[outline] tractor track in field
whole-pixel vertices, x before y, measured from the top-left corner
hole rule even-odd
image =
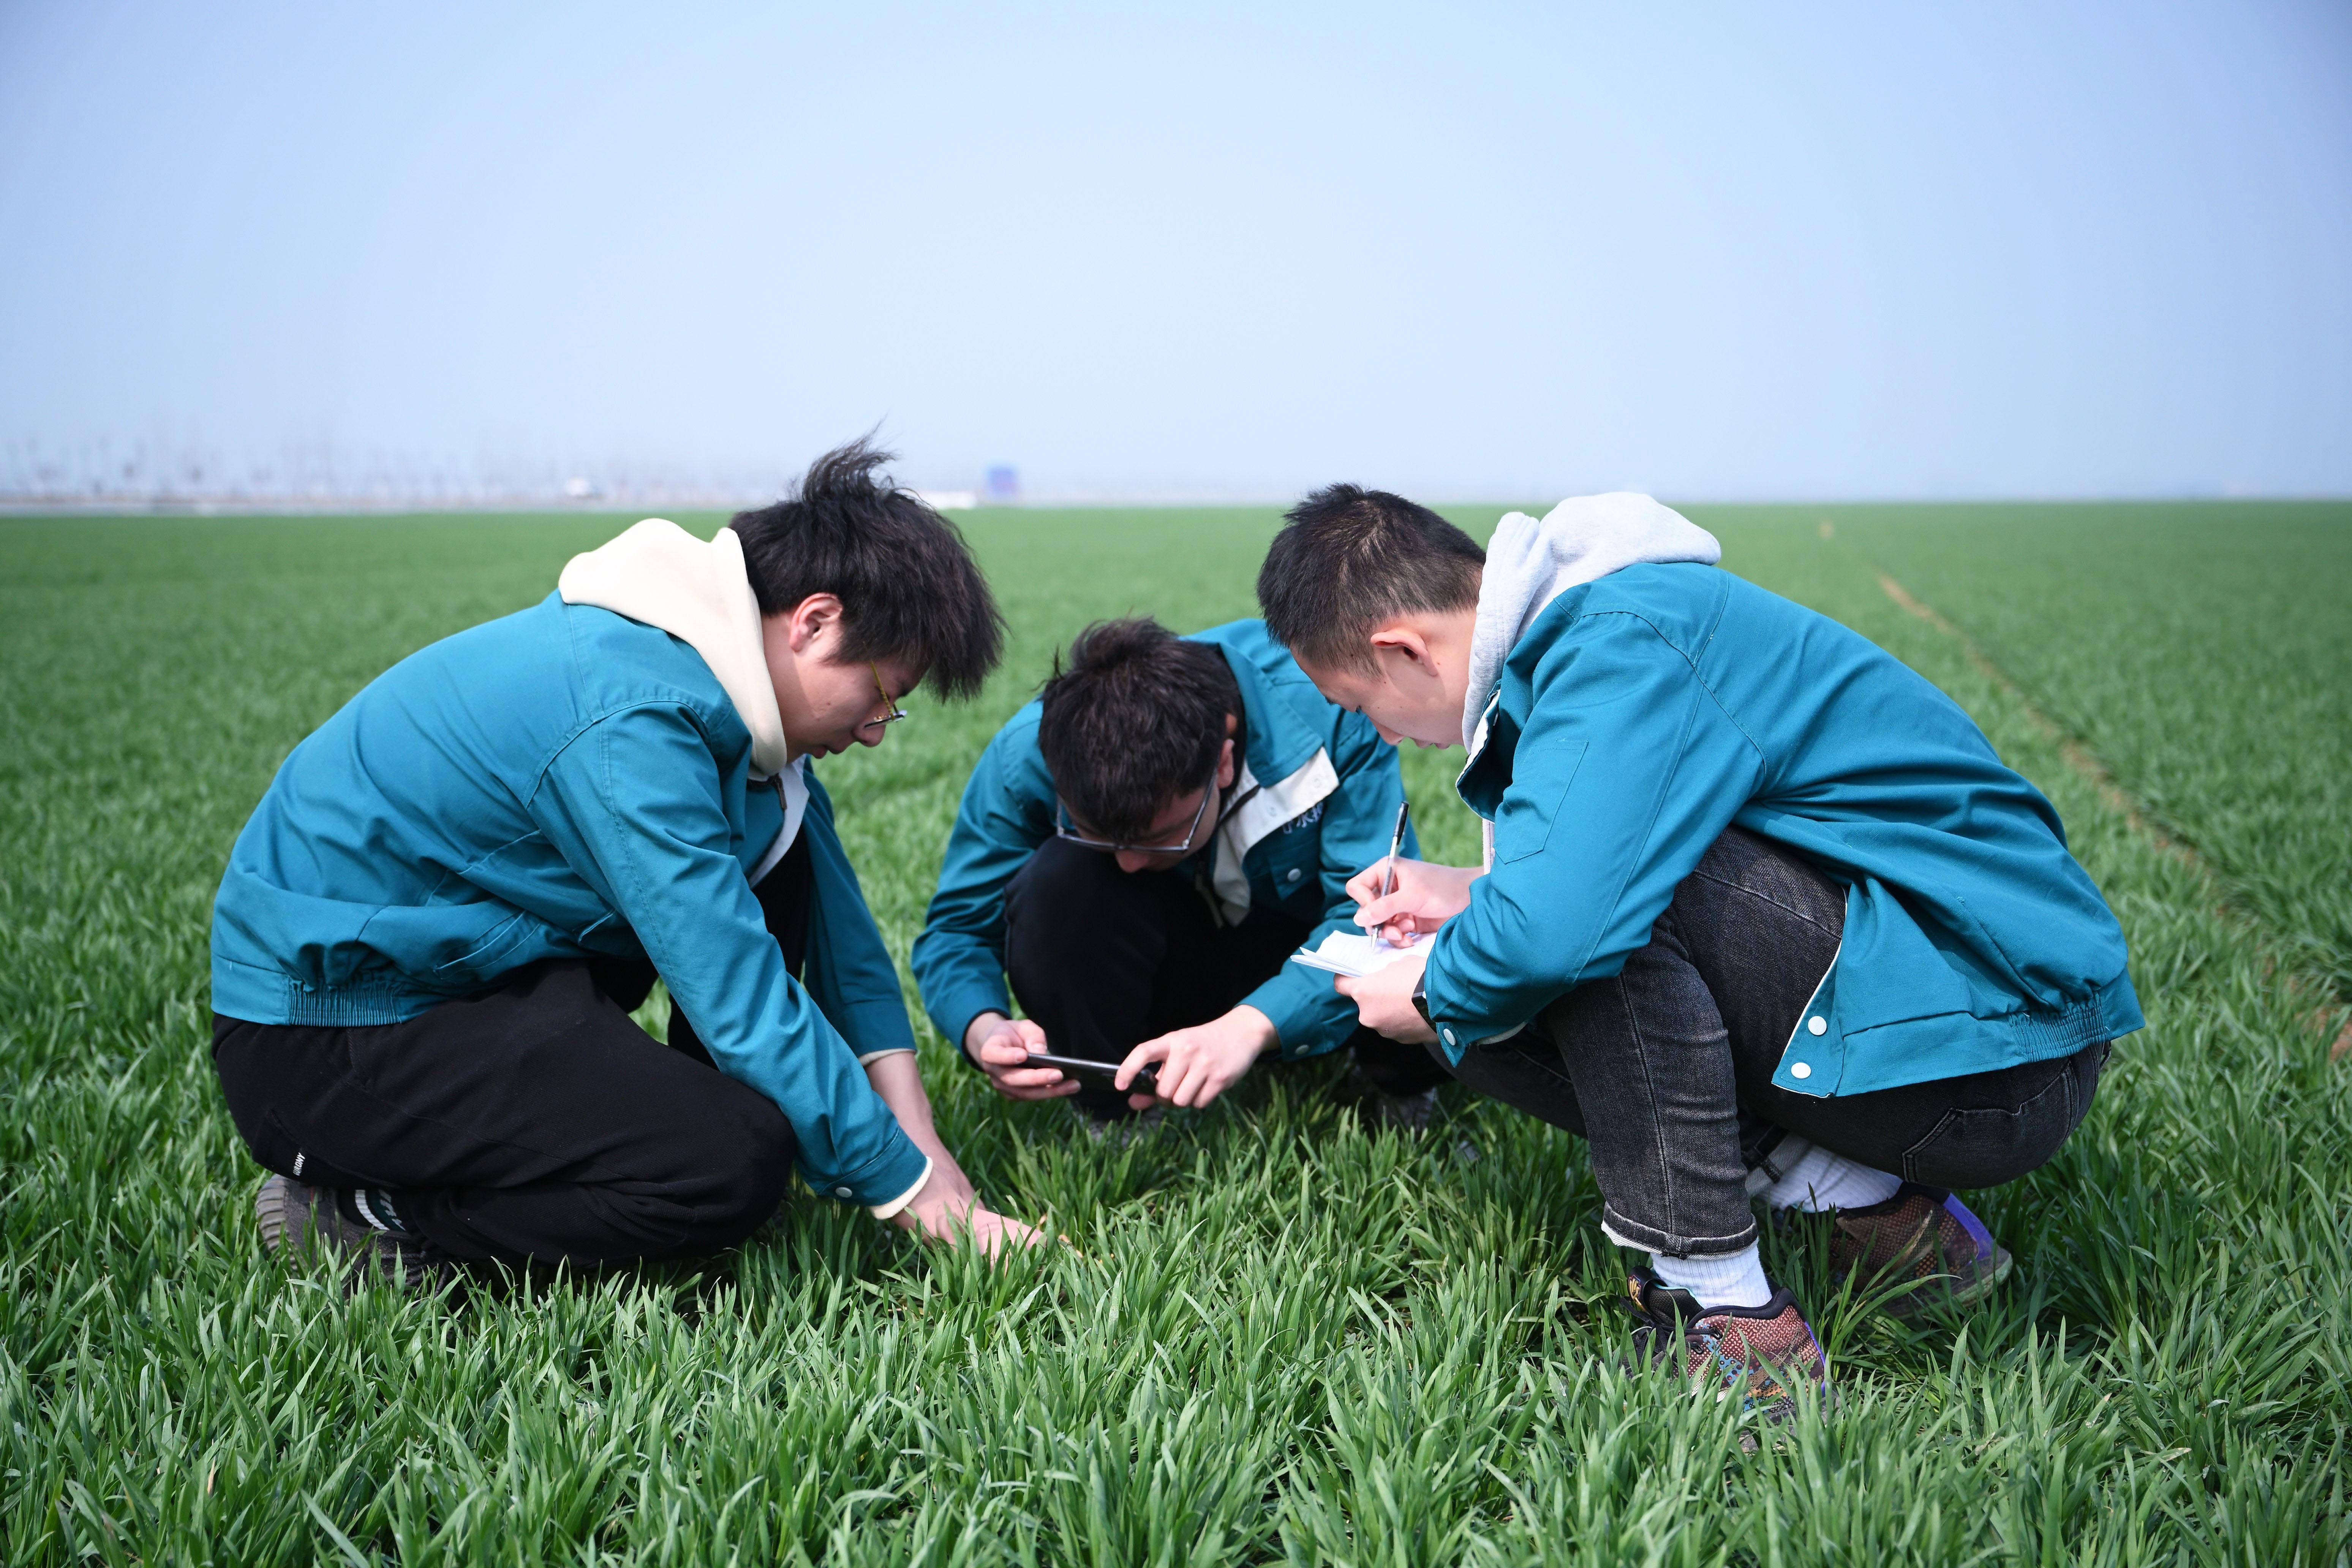
[[[2315,1033],[2324,1037],[2331,1026],[2340,1026],[2327,1053],[2332,1063],[2352,1057],[2352,1012],[2332,994],[2334,987],[2294,971],[2276,959],[2274,944],[2261,925],[2231,905],[2225,881],[2192,845],[2166,831],[2080,739],[2046,714],[2023,688],[1979,647],[1966,631],[1909,591],[1890,574],[1874,563],[1870,566],[1883,593],[1896,605],[1954,641],[1973,666],[2016,703],[2030,723],[2055,747],[2063,760],[2133,831],[2158,850],[2195,872],[2214,894],[2218,909],[2249,935],[2276,969],[2284,971],[2284,984],[2301,998],[2317,994],[2330,998],[2305,1016]]]

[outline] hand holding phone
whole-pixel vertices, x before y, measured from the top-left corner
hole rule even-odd
[[[1121,1064],[1032,1051],[1028,1053],[1026,1065],[1033,1068],[1056,1068],[1067,1077],[1098,1080],[1108,1086],[1113,1082]],[[1129,1087],[1129,1092],[1150,1095],[1157,1093],[1157,1075],[1153,1065],[1146,1064],[1137,1073]]]

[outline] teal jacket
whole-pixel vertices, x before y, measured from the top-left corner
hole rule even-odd
[[[1811,1097],[1857,1093],[2053,1058],[2142,1027],[2119,925],[2067,846],[2047,799],[2000,762],[1980,731],[1952,700],[1890,655],[1830,619],[1707,565],[1643,563],[1567,590],[1543,610],[1512,647],[1458,793],[1492,827],[1492,868],[1433,942],[1424,973],[1428,1008],[1450,1056],[1515,1030],[1567,989],[1620,971],[1710,844],[1731,824],[1797,850],[1848,885],[1843,945],[1786,1046],[1773,1081]]]
[[[1356,872],[1386,856],[1404,795],[1395,753],[1368,721],[1326,701],[1258,620],[1242,620],[1194,635],[1222,651],[1240,689],[1245,738],[1234,808],[1217,837],[1212,879],[1216,903],[1229,924],[1286,917],[1310,925],[1309,946],[1335,929],[1354,930],[1345,884]],[[1006,723],[986,748],[966,785],[924,931],[912,949],[913,966],[926,1009],[944,1037],[960,1047],[966,1028],[982,1011],[1010,1013],[1004,973],[1003,889],[1034,850],[1055,832],[1055,791],[1035,739],[1043,705],[1033,700]],[[1328,974],[1286,963],[1244,999],[1274,1023],[1285,1058],[1316,1055],[1337,1047],[1355,1027],[1353,1005],[1332,990]],[[1136,873],[1194,879],[1198,867],[1190,859],[1167,871]],[[1407,854],[1417,854],[1417,842],[1408,828]]]
[[[749,882],[784,825],[776,789],[751,777],[751,735],[703,658],[669,633],[551,595],[536,606],[436,642],[381,675],[290,753],[236,842],[213,911],[213,1009],[253,1023],[352,1026],[399,1023],[545,958],[650,958],[721,1069],[770,1097],[791,1121],[803,1173],[816,1190],[865,1204],[887,1204],[920,1177],[925,1159],[866,1079],[860,1058],[914,1047],[898,981],[834,827],[830,803],[812,776],[802,825],[815,872],[807,960],[800,981],[790,976]]]

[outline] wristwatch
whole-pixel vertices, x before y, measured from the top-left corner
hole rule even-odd
[[[1412,994],[1411,999],[1415,1009],[1423,1021],[1434,1029],[1434,1021],[1431,1015],[1426,994],[1425,981],[1417,984]]]

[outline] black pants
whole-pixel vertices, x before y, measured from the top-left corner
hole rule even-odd
[[[233,1121],[263,1167],[316,1185],[386,1188],[403,1222],[459,1259],[596,1264],[702,1256],[742,1241],[775,1209],[786,1189],[795,1146],[789,1122],[767,1097],[719,1071],[681,1013],[673,1011],[668,1047],[651,1039],[630,1017],[656,978],[650,963],[559,961],[529,966],[487,994],[445,1004],[399,1025],[345,1027],[260,1025],[215,1016],[213,1056]],[[805,952],[810,869],[805,846],[796,846],[756,889],[770,926],[795,973]]]
[[[1276,973],[1311,931],[1308,925],[1287,918],[1221,928],[1189,878],[1166,872],[1123,872],[1109,855],[1052,838],[1041,846],[1006,888],[1006,963],[1013,991],[1057,1053],[1115,1063],[1138,1044],[1170,1031],[1209,1022],[1231,1010]],[[1404,1095],[1445,1080],[1418,1047],[1402,1047],[1360,1028],[1346,1041],[1364,1072],[1382,1092]],[[1129,1114],[1126,1097],[1111,1088],[1089,1084],[1072,1098],[1097,1119]]]
[[[2088,1111],[2109,1047],[2102,1042],[2066,1058],[1827,1100],[1794,1094],[1769,1081],[1793,1029],[1836,952],[1843,928],[1844,888],[1797,856],[1736,828],[1711,847],[1619,976],[1583,984],[1556,1000],[1518,1037],[1466,1051],[1454,1075],[1473,1089],[1586,1138],[1612,1235],[1657,1253],[1696,1257],[1739,1251],[1757,1237],[1746,1176],[1790,1132],[1878,1170],[1936,1187],[1987,1187],[2011,1182],[2048,1162]]]

